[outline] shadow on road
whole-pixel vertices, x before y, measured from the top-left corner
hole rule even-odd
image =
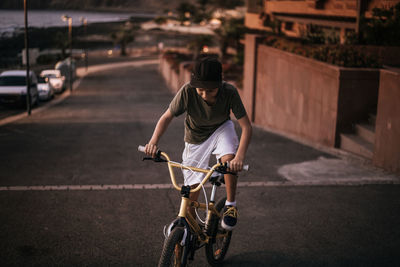
[[[316,255],[309,258],[298,258],[275,251],[254,251],[256,252],[245,253],[226,258],[223,266],[228,266],[232,267],[239,266],[264,267],[286,266],[307,267],[319,267],[356,266],[362,267],[371,266],[399,266],[399,262],[394,258],[380,257],[369,258],[368,256],[361,258],[355,258],[329,257],[326,255]]]

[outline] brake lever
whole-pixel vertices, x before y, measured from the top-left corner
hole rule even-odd
[[[216,168],[215,171],[221,174],[227,174],[231,173],[227,171],[227,167],[226,164],[224,165],[222,165]]]
[[[227,164],[228,163],[224,163],[224,164],[220,166],[215,169],[218,173],[225,174],[237,175],[237,173],[231,172],[226,169],[228,169]]]

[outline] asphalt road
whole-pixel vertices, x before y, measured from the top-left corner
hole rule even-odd
[[[179,193],[171,189],[150,189],[146,186],[141,189],[79,190],[78,185],[137,185],[168,184],[169,178],[166,165],[143,161],[135,148],[149,139],[159,115],[167,108],[172,96],[158,73],[156,64],[147,65],[115,68],[89,74],[83,79],[76,91],[64,101],[30,117],[0,127],[0,266],[156,266],[161,250],[163,239],[162,228],[176,216],[179,204]],[[226,266],[400,266],[400,186],[394,184],[372,185],[355,184],[341,185],[319,185],[284,184],[288,180],[278,172],[283,166],[317,160],[322,157],[333,160],[337,157],[256,128],[247,158],[252,170],[240,177],[240,182],[255,182],[250,186],[238,187],[239,221],[226,260]],[[176,118],[160,142],[160,147],[178,161],[183,147],[183,119]],[[203,251],[199,251],[192,266],[207,266]],[[219,196],[224,195],[224,189],[220,189]]]

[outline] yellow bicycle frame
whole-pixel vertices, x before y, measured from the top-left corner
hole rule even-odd
[[[181,191],[181,188],[176,181],[175,174],[173,168],[185,169],[205,173],[206,175],[205,177],[198,186],[190,190],[191,193],[199,191],[204,184],[209,180],[212,174],[216,168],[222,165],[221,163],[217,163],[210,169],[205,169],[194,167],[189,166],[185,166],[181,164],[176,162],[172,162],[169,157],[165,152],[161,152],[161,154],[167,161],[171,179],[173,186],[179,191]],[[198,208],[203,210],[207,210],[207,205],[203,203],[199,203],[198,201],[191,201],[188,197],[182,196],[180,208],[179,212],[178,217],[185,218],[189,225],[203,241],[208,243],[209,237],[204,234],[201,229],[199,225],[195,219],[188,211],[188,207]],[[212,214],[221,217],[218,211],[217,211],[213,202],[209,202],[208,206],[206,222],[208,222]]]

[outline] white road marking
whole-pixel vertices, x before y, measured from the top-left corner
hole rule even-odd
[[[144,190],[167,189],[173,189],[173,184],[116,184],[114,185],[110,184],[108,185],[49,185],[27,186],[1,186],[0,191],[91,191],[114,190]],[[366,185],[389,184],[391,185],[396,184],[400,184],[400,181],[376,180],[370,180],[362,181],[358,180],[336,181],[329,180],[331,181],[323,181],[305,182],[299,183],[288,181],[281,182],[277,181],[263,181],[243,182],[239,182],[236,186],[241,188],[252,187],[279,187],[302,186],[359,186]],[[212,187],[208,183],[205,187]]]

